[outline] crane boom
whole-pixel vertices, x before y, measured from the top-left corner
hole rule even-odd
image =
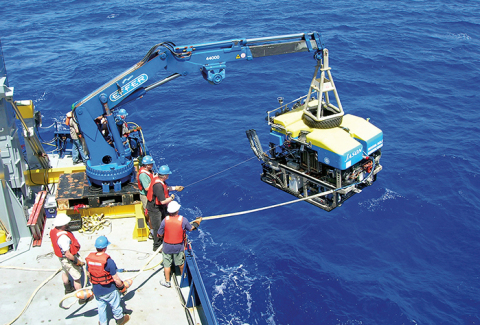
[[[72,105],[74,116],[79,125],[89,151],[90,159],[87,163],[86,172],[90,183],[95,185],[102,186],[104,192],[108,192],[113,185],[115,192],[121,189],[121,184],[133,181],[135,174],[132,155],[117,127],[114,117],[115,111],[121,106],[144,95],[149,91],[181,76],[187,76],[193,73],[199,73],[211,84],[218,85],[226,76],[225,72],[227,62],[248,61],[261,57],[304,52],[314,52],[314,58],[319,61],[324,49],[320,34],[315,32],[248,39],[238,39],[216,42],[177,46],[171,42],[162,42],[152,47],[140,61],[82,99]],[[107,141],[102,134],[96,122],[98,116],[104,116],[107,120],[111,141]],[[171,72],[169,76],[159,81],[155,81],[154,77],[164,71]]]

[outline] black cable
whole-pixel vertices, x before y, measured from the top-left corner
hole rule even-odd
[[[102,188],[100,187],[96,187],[98,186],[91,185],[89,188],[90,191],[94,193],[98,193],[102,191]]]
[[[31,167],[28,162],[26,158],[24,156],[24,159],[28,167],[29,177],[31,183],[35,185],[45,185],[43,184],[38,184],[33,181],[31,174]]]

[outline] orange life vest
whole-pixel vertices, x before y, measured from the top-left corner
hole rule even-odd
[[[137,181],[139,190],[144,190],[143,185],[142,186],[139,176],[140,178],[140,174],[144,173],[148,175],[150,178],[150,184],[148,188],[146,190],[148,191],[151,186],[152,188],[153,175],[147,168],[142,166],[139,171],[139,172],[137,176]]]
[[[182,221],[183,217],[181,216],[176,217],[168,216],[165,219],[164,242],[168,244],[182,244],[184,240],[184,230],[182,226]]]
[[[57,228],[53,228],[50,232],[50,236],[55,255],[61,258],[61,257],[65,257],[62,253],[61,249],[58,244],[58,240],[60,236],[65,235],[69,237],[71,241],[70,247],[69,249],[71,254],[73,255],[77,254],[80,249],[80,245],[76,238],[74,236],[70,231],[62,230],[61,230]]]
[[[105,270],[105,266],[109,257],[111,256],[105,253],[98,255],[94,251],[86,257],[86,261],[88,266],[88,270],[90,274],[90,280],[92,284],[98,284],[105,285],[114,282],[113,278],[110,273]]]
[[[148,201],[152,201],[153,199],[153,188],[155,184],[160,183],[162,184],[164,192],[165,198],[165,199],[169,197],[170,196],[169,193],[167,184],[165,183],[157,177],[153,177],[149,188],[147,192],[147,197]],[[157,205],[162,205],[160,200],[156,196],[155,203]]]

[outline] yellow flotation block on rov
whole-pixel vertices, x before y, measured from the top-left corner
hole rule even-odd
[[[303,114],[303,109],[300,108],[287,112],[274,118],[274,124],[283,128],[272,127],[271,133],[275,138],[275,144],[282,145],[286,135],[291,138],[298,139],[303,131],[306,135],[306,140],[318,154],[318,160],[323,162],[329,166],[343,170],[353,165],[362,159],[362,154],[368,155],[381,147],[383,143],[383,132],[378,128],[368,121],[362,118],[348,114],[343,117],[341,124],[337,127],[326,129],[316,129],[308,127],[302,118]]]

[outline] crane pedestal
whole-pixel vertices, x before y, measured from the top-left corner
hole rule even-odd
[[[60,175],[57,191],[56,201],[58,210],[62,210],[69,215],[74,214],[79,214],[82,216],[88,216],[104,214],[106,218],[117,218],[136,217],[136,222],[133,237],[141,241],[147,240],[148,236],[148,228],[145,219],[139,191],[137,184],[132,182],[124,185],[120,191],[114,192],[113,189],[108,193],[103,193],[102,188],[89,185],[88,179],[85,172],[77,172],[79,173],[64,174]]]

